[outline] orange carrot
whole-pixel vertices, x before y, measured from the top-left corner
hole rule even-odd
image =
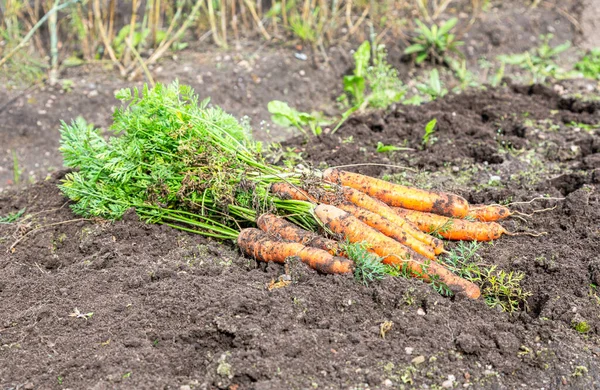
[[[282,218],[271,214],[262,214],[257,220],[258,227],[265,232],[293,242],[297,242],[306,246],[318,248],[326,251],[333,255],[338,255],[342,252],[337,242],[326,238],[315,233],[305,230]]]
[[[417,239],[433,247],[436,255],[443,252],[443,245],[442,241],[422,232],[410,222],[396,214],[388,205],[361,192],[349,187],[342,187],[338,193],[324,192],[318,195],[318,199],[302,190],[296,188],[285,182],[279,182],[272,185],[271,190],[274,194],[283,199],[292,199],[319,202],[334,205],[338,205],[347,202],[351,202],[357,206],[377,214],[387,219]]]
[[[400,208],[395,208],[395,211],[401,216],[406,218],[417,225],[422,231],[430,233],[434,232],[447,239],[452,240],[465,240],[488,241],[500,238],[504,234],[509,234],[500,224],[493,222],[473,222],[465,220],[449,218],[444,216],[412,210],[408,210]]]
[[[353,271],[354,265],[352,261],[341,257],[333,256],[325,250],[305,246],[301,244],[293,242],[288,242],[275,240],[266,233],[258,229],[252,228],[242,229],[236,242],[245,254],[261,261],[283,263],[289,257],[297,256],[305,263],[314,269],[323,273],[348,273]]]
[[[356,189],[382,201],[392,206],[401,207],[409,209],[435,213],[435,214],[461,218],[468,214],[469,208],[468,202],[462,197],[448,193],[422,190],[391,183],[378,179],[354,173],[347,172],[329,168],[323,174],[324,179],[330,182],[336,183]]]
[[[351,203],[342,203],[336,206],[349,213],[367,225],[390,237],[412,249],[416,252],[432,260],[436,260],[436,256],[432,247],[417,239],[403,230],[395,224],[382,216],[359,207]]]
[[[335,233],[342,234],[352,243],[367,242],[373,251],[383,258],[384,263],[407,268],[413,275],[427,281],[438,279],[453,289],[462,291],[469,297],[475,299],[481,295],[480,290],[476,285],[455,275],[438,263],[432,262],[428,259],[418,254],[391,238],[368,226],[355,217],[337,207],[320,204],[315,209],[315,215],[328,227]]]
[[[513,214],[508,207],[499,205],[470,205],[469,212],[466,216],[473,219],[484,222],[492,222],[500,220],[508,217]]]

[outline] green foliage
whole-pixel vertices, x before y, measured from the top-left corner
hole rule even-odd
[[[350,243],[348,242],[342,245],[342,249],[355,264],[355,269],[354,274],[355,280],[365,285],[381,280],[393,273],[391,267],[382,263],[382,259],[378,256],[368,251],[368,243]]]
[[[371,46],[369,42],[365,41],[360,46],[354,54],[355,64],[354,74],[343,77],[344,90],[349,98],[353,106],[360,108],[367,107],[386,109],[389,105],[400,101],[405,93],[405,89],[401,81],[398,77],[397,70],[390,65],[387,61],[387,53],[384,45],[378,45],[375,51],[375,56],[373,59],[373,66],[368,66],[371,59]],[[366,94],[367,90],[371,93]]]
[[[355,105],[360,106],[364,103],[364,94],[366,86],[367,69],[370,59],[371,46],[369,42],[365,40],[359,47],[354,54],[355,66],[353,74],[351,75],[344,76],[343,82],[344,90],[352,99]]]
[[[451,32],[458,22],[458,18],[451,18],[440,26],[433,24],[430,28],[418,19],[414,20],[417,25],[417,30],[418,36],[413,39],[414,43],[405,49],[404,54],[416,54],[415,61],[418,65],[428,59],[434,63],[444,63],[447,55],[451,52],[461,54],[458,47],[464,44],[462,41],[457,41],[455,35]]]
[[[573,77],[579,75],[578,73],[564,70],[554,62],[557,56],[571,47],[571,43],[567,41],[555,47],[550,47],[549,42],[554,35],[550,34],[541,36],[542,43],[539,47],[535,48],[528,52],[517,54],[497,56],[503,65],[511,65],[516,66],[529,72],[531,76],[531,82],[538,83],[543,82],[549,77],[557,79]]]
[[[19,184],[21,176],[22,171],[19,165],[18,157],[15,150],[12,151],[13,165],[13,178],[14,184]]]
[[[26,208],[24,208],[14,213],[10,213],[2,217],[0,217],[0,224],[10,224],[15,222],[19,220],[24,214],[26,210]]]
[[[429,78],[427,83],[423,83],[417,84],[418,91],[428,96],[432,100],[445,96],[448,92],[441,82],[438,70],[435,68],[429,72]]]
[[[460,241],[456,247],[450,250],[450,253],[441,259],[449,270],[455,273],[459,276],[476,284],[481,288],[482,294],[487,305],[491,307],[498,307],[504,311],[509,312],[513,312],[518,310],[526,304],[526,300],[532,293],[524,291],[520,285],[525,275],[521,272],[507,272],[503,270],[499,270],[496,265],[481,265],[477,253],[482,244],[475,241],[470,242]]]
[[[76,202],[72,207],[76,214],[117,220],[130,208],[134,208],[143,219],[218,238],[229,239],[237,237],[237,231],[244,221],[253,221],[257,213],[277,206],[297,216],[294,222],[306,227],[311,225],[310,204],[277,200],[268,196],[267,189],[271,182],[287,175],[289,181],[295,178],[280,168],[266,164],[261,157],[261,145],[251,139],[249,129],[218,107],[209,107],[208,99],[200,102],[190,87],[174,83],[168,86],[158,84],[153,90],[145,86],[141,97],[138,90],[123,89],[115,95],[125,105],[115,111],[111,128],[119,136],[105,140],[98,131],[79,118],[70,125],[63,123],[61,130],[61,151],[66,166],[79,169],[67,175],[60,188],[68,197]]]
[[[406,150],[406,148],[399,147],[394,145],[388,145],[381,143],[383,142],[378,142],[376,149],[377,153],[385,153],[389,152],[402,150]]]
[[[437,123],[437,119],[434,118],[426,124],[424,131],[424,134],[422,138],[422,144],[425,146],[429,146],[433,144],[437,139],[438,138],[432,136],[435,132],[435,127]]]
[[[271,114],[271,120],[278,125],[285,127],[289,127],[294,126],[305,135],[309,135],[305,129],[308,126],[312,134],[316,136],[320,135],[323,131],[321,126],[330,124],[330,121],[325,120],[320,114],[311,114],[297,111],[296,109],[292,108],[285,102],[275,100],[268,103],[267,109]]]
[[[584,55],[575,65],[575,69],[581,72],[584,77],[595,79],[600,79],[600,48],[594,48]]]
[[[591,326],[585,321],[579,321],[573,320],[571,324],[572,328],[576,330],[579,333],[583,334],[587,333],[591,330]]]

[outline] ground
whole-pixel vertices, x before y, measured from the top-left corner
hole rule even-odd
[[[26,183],[14,188],[13,153],[7,153],[1,162],[0,217],[26,209],[25,216],[13,224],[0,224],[0,385],[3,389],[67,388],[281,389],[460,388],[469,383],[475,389],[588,389],[600,387],[600,291],[600,171],[600,102],[571,94],[595,85],[578,80],[529,87],[508,81],[500,88],[474,89],[420,106],[401,106],[353,117],[334,134],[316,138],[294,137],[276,128],[268,135],[260,123],[269,121],[266,102],[279,98],[303,109],[333,110],[341,76],[352,66],[347,47],[331,48],[332,68],[315,69],[294,57],[295,48],[249,44],[238,52],[186,53],[155,68],[158,81],[180,79],[237,116],[251,115],[258,139],[282,139],[289,156],[318,167],[365,163],[380,164],[347,168],[424,188],[452,190],[474,203],[539,201],[515,205],[515,209],[531,215],[503,222],[508,231],[546,233],[542,236],[506,236],[478,250],[482,262],[524,274],[522,290],[531,294],[516,312],[508,314],[479,301],[442,297],[420,281],[392,277],[364,287],[349,276],[324,276],[292,261],[287,267],[260,264],[241,256],[232,243],[223,243],[139,221],[132,211],[119,222],[84,220],[73,214],[57,186],[64,174],[58,151],[58,121],[80,115],[99,126],[109,126],[113,91],[129,84],[95,67],[71,69],[64,76],[75,81],[72,91],[54,87],[26,91],[14,90],[0,98],[3,131],[0,136],[3,149],[16,150]],[[511,41],[492,46],[495,27],[509,34],[535,36],[553,26],[558,40],[585,40],[560,12],[548,6],[517,22],[526,32],[509,27],[519,8],[505,8],[490,16],[507,24],[484,23],[470,32],[474,39],[473,53],[497,53]],[[294,283],[269,291],[268,283],[288,271]],[[423,128],[434,117],[439,122],[428,144],[423,144]],[[377,142],[408,149],[378,154]],[[578,17],[584,12],[576,1],[563,6]],[[405,75],[412,69],[398,60],[396,64]]]

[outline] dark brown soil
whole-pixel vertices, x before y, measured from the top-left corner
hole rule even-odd
[[[583,389],[600,387],[599,359],[600,301],[592,285],[600,284],[600,260],[599,133],[565,126],[569,122],[598,123],[600,115],[597,105],[562,99],[544,87],[513,87],[453,96],[421,107],[402,107],[392,112],[353,119],[334,136],[309,141],[305,156],[315,163],[325,161],[331,164],[388,161],[372,151],[377,140],[416,148],[415,152],[397,152],[386,159],[424,169],[391,177],[398,180],[424,181],[428,187],[455,189],[474,202],[529,199],[540,194],[566,198],[561,201],[544,201],[523,209],[557,206],[552,210],[540,213],[524,222],[514,218],[503,225],[511,230],[548,231],[544,237],[505,237],[479,251],[483,261],[509,271],[525,272],[523,288],[532,293],[525,308],[511,315],[489,308],[483,301],[443,298],[419,281],[396,278],[365,287],[349,277],[319,275],[300,264],[290,264],[293,285],[268,292],[267,284],[285,272],[282,266],[258,264],[242,257],[230,247],[164,227],[143,224],[131,213],[121,222],[79,221],[69,210],[55,185],[64,172],[22,191],[6,193],[0,200],[0,216],[26,207],[32,217],[0,228],[4,249],[21,237],[13,253],[0,255],[0,384],[5,388],[179,388],[281,389],[286,388],[434,388],[454,377],[457,388],[469,383],[475,388]],[[437,142],[420,151],[423,125],[433,117],[438,118]],[[382,339],[379,328],[384,321],[393,321],[392,329]],[[590,330],[582,334],[573,329],[573,322],[586,322]],[[94,312],[88,319],[69,316],[77,309],[82,313]],[[490,173],[499,176],[499,183],[487,184]],[[352,143],[338,143],[349,136],[355,137]],[[515,148],[506,152],[507,142]]]

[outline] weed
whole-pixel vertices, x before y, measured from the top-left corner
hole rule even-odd
[[[368,66],[371,59],[371,46],[369,42],[365,40],[359,47],[354,55],[355,63],[355,68],[352,75],[345,76],[343,82],[345,95],[341,98],[342,101],[346,99],[350,101],[351,105],[359,109],[369,106],[369,107],[385,109],[392,104],[400,101],[405,94],[405,90],[401,81],[398,77],[397,70],[390,65],[387,61],[387,53],[384,45],[378,45],[375,50],[375,54],[373,58],[373,66]],[[366,92],[370,92],[367,96]]]
[[[127,373],[123,374],[122,378],[125,379],[127,379],[131,377],[132,373],[133,372],[125,372]]]
[[[435,68],[430,71],[428,81],[424,83],[417,84],[418,91],[428,96],[431,101],[444,96],[449,92],[443,85],[440,79],[438,70]]]
[[[571,121],[573,122],[568,123],[567,126],[577,129],[583,130],[591,133],[595,131],[593,130],[600,129],[600,123],[593,124],[589,124],[577,122]]]
[[[19,185],[22,172],[22,171],[19,166],[18,155],[17,157],[16,151],[12,150],[13,166],[13,181],[15,185]]]
[[[413,39],[414,43],[405,49],[404,54],[416,54],[415,63],[419,64],[428,59],[432,62],[441,64],[445,62],[445,58],[449,52],[454,52],[460,54],[458,47],[464,44],[464,42],[455,40],[455,35],[451,32],[459,20],[456,18],[451,18],[440,26],[433,24],[430,28],[418,19],[414,21],[418,26],[416,30],[419,35]]]
[[[422,138],[422,143],[424,147],[432,145],[437,141],[437,137],[432,137],[435,132],[435,127],[437,123],[437,119],[434,118],[426,124],[424,131],[424,134]]]
[[[390,152],[403,150],[407,150],[408,148],[399,147],[394,145],[388,145],[381,143],[383,142],[378,142],[376,149],[377,153],[385,153]]]
[[[63,383],[64,378],[62,376],[58,376],[57,379],[58,384],[60,385],[64,384]]]
[[[309,128],[311,133],[316,136],[322,134],[322,126],[330,124],[330,121],[323,118],[322,114],[316,113],[311,114],[299,111],[290,107],[287,103],[280,101],[274,100],[269,102],[267,107],[269,112],[270,112],[272,121],[277,124],[284,127],[295,127],[305,135],[309,135],[305,128],[305,126]]]
[[[600,79],[600,48],[594,48],[584,55],[575,65],[575,69],[581,72],[584,77],[595,79]]]
[[[547,77],[552,77],[557,79],[577,76],[574,72],[566,71],[554,62],[557,56],[571,47],[571,43],[567,41],[555,47],[550,46],[549,43],[553,36],[552,34],[540,36],[542,43],[539,47],[535,48],[528,52],[517,54],[499,56],[498,59],[504,64],[517,66],[529,72],[531,76],[531,82],[535,83],[544,82]]]
[[[477,252],[481,247],[481,243],[475,241],[471,242],[460,241],[455,248],[451,249],[448,255],[442,259],[449,269],[458,275],[480,286],[484,298],[487,305],[491,307],[499,307],[502,311],[511,312],[517,311],[521,306],[526,304],[526,300],[532,293],[523,290],[520,285],[525,275],[521,272],[507,272],[503,270],[499,270],[496,265],[488,265],[480,264]]]
[[[584,334],[588,333],[591,329],[590,325],[585,321],[581,321],[573,320],[571,324],[571,327],[577,331],[579,333]]]
[[[588,368],[584,366],[576,366],[573,373],[570,375],[573,377],[582,377],[588,374]]]
[[[74,313],[69,314],[70,318],[71,317],[79,318],[87,320],[92,317],[94,313],[92,312],[85,313],[81,313],[78,308],[75,308],[73,312]]]
[[[15,222],[19,220],[24,214],[26,210],[26,208],[22,208],[22,209],[13,213],[10,213],[5,216],[1,217],[0,218],[0,224],[10,224]]]

